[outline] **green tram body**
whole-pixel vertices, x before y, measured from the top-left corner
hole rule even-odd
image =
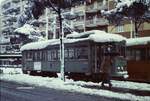
[[[40,50],[31,50],[23,51],[23,61],[26,63],[23,63],[23,70],[32,71],[43,71],[56,72],[60,72],[60,54],[59,45],[52,45],[54,46],[49,46],[44,49]],[[88,59],[89,57],[89,53],[90,51],[88,50],[89,44],[89,42],[85,42],[81,43],[79,42],[77,43],[69,44],[65,45],[65,71],[68,72],[74,72],[74,71],[78,73],[87,73],[91,71],[89,67],[90,60]],[[87,52],[86,56],[81,58],[77,57],[80,55],[76,53],[78,52],[76,51],[80,51],[78,50],[82,48],[85,47]],[[41,68],[36,68],[39,63],[41,66]],[[35,57],[37,53],[39,56]],[[28,57],[29,53],[31,55]],[[82,45],[83,47],[80,46]],[[34,57],[33,55],[34,53]]]
[[[111,50],[112,53],[119,53],[120,55],[115,56],[113,64],[112,73],[112,77],[123,77],[126,75],[127,75],[126,67],[125,52],[125,41],[119,42],[95,42],[91,40],[79,40],[81,41],[77,41],[66,43],[64,43],[64,51],[65,63],[64,61],[65,72],[68,76],[74,78],[74,76],[77,77],[81,78],[88,77],[88,78],[92,77],[92,80],[95,76],[97,81],[100,76],[100,67],[104,54],[105,50],[104,46],[110,45],[114,47]],[[52,44],[48,45],[44,48],[40,49],[32,49],[23,50],[22,53],[23,58],[22,59],[22,65],[23,65],[22,69],[24,73],[30,72],[40,72],[59,73],[60,71],[60,67],[61,69],[60,62],[60,46],[59,44],[60,40],[58,38],[57,42],[59,42],[56,44]],[[71,39],[65,39],[68,40],[73,40]]]

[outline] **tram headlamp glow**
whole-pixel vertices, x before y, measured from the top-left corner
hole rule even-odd
[[[123,76],[124,79],[126,79],[130,76],[126,74],[126,75]]]

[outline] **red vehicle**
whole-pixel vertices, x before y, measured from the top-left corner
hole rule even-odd
[[[129,76],[130,81],[131,80],[142,81],[146,82],[150,82],[150,37],[140,37],[142,38],[137,38],[127,39],[127,61],[128,59],[127,64],[127,68]]]

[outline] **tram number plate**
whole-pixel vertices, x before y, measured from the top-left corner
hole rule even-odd
[[[41,62],[34,62],[34,70],[41,70]]]

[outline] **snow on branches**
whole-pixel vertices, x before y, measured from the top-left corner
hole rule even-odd
[[[116,4],[115,8],[107,11],[103,10],[102,9],[101,14],[107,18],[111,24],[119,25],[122,21],[127,20],[132,20],[134,22],[135,28],[135,32],[138,36],[138,28],[140,27],[141,23],[146,22],[150,22],[150,0],[116,0]]]
[[[148,11],[149,13],[150,0],[146,2],[145,0],[117,0],[115,8],[111,10],[107,11],[102,10],[102,12],[101,10],[102,15],[107,16],[105,17],[109,18],[107,19],[112,21],[109,21],[113,23],[112,19],[117,20],[121,19],[122,21],[122,18],[128,18],[132,20],[143,19],[141,18],[145,17],[145,15]]]

